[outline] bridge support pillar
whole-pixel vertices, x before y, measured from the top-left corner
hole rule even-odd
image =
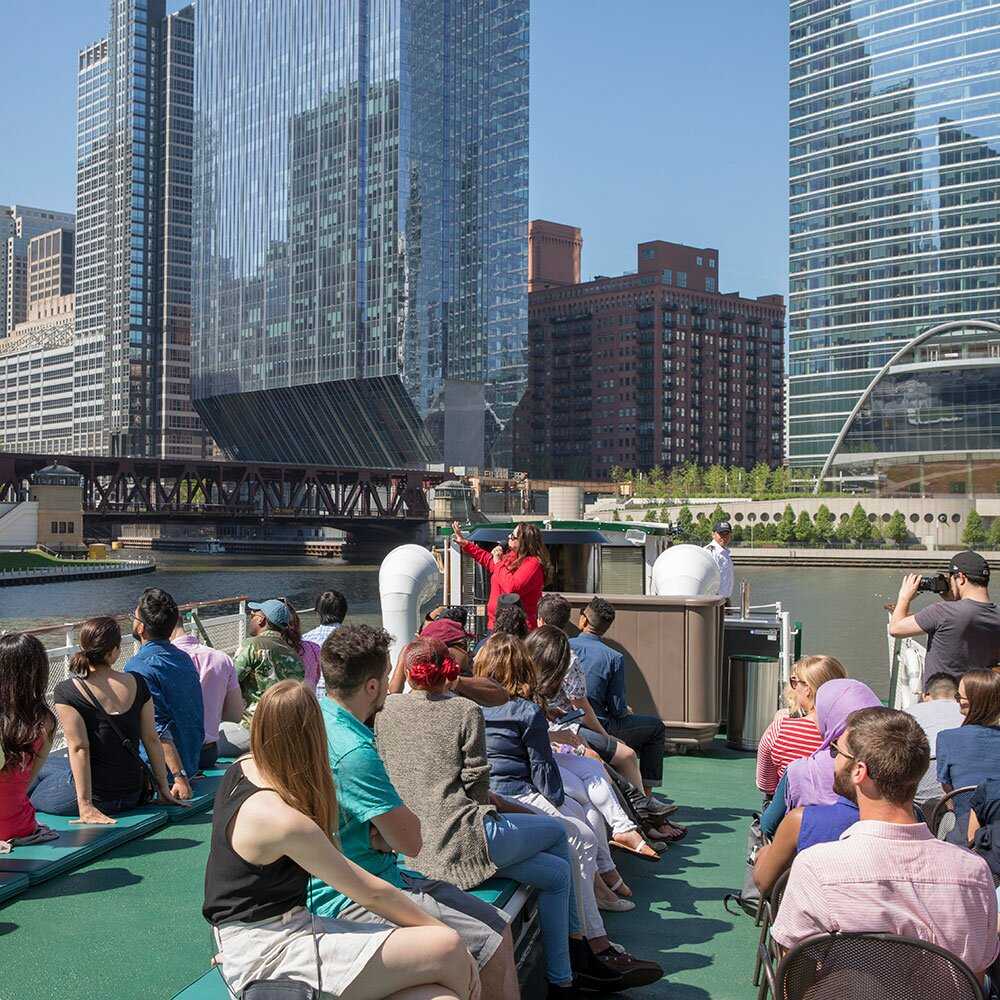
[[[428,522],[409,522],[405,523],[386,523],[384,527],[367,525],[346,532],[342,549],[342,556],[347,563],[365,565],[378,564],[394,548],[405,543],[428,544],[430,540],[430,526]]]

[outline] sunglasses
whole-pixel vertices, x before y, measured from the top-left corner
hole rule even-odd
[[[789,679],[789,684],[793,689],[799,686],[808,687],[807,683],[793,674]]]
[[[857,758],[838,747],[836,743],[831,743],[828,749],[831,757],[835,759],[839,756],[843,756],[851,760],[856,760]]]

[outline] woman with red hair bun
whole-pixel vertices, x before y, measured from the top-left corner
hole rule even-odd
[[[376,742],[393,784],[406,805],[420,818],[422,848],[408,863],[424,875],[471,889],[497,873],[536,887],[539,891],[539,910],[550,996],[571,995],[573,981],[596,988],[603,984],[570,949],[582,948],[568,841],[562,823],[550,817],[536,815],[491,793],[483,713],[471,699],[453,693],[459,678],[459,666],[441,640],[421,637],[410,643],[400,654],[397,669],[404,672],[410,691],[390,694],[375,720]]]

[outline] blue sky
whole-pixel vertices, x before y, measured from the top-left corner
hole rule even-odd
[[[583,277],[633,270],[636,242],[659,238],[719,249],[721,288],[756,295],[787,290],[787,4],[782,0],[617,0],[532,0],[531,216],[580,226],[584,232]],[[75,55],[79,48],[103,35],[107,19],[107,0],[0,0],[0,38],[5,39],[0,69],[0,200],[65,210],[73,209]]]

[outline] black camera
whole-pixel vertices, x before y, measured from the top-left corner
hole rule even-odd
[[[948,592],[950,588],[949,579],[943,574],[938,574],[933,576],[921,576],[919,584],[917,588],[917,592],[929,592],[942,595]]]

